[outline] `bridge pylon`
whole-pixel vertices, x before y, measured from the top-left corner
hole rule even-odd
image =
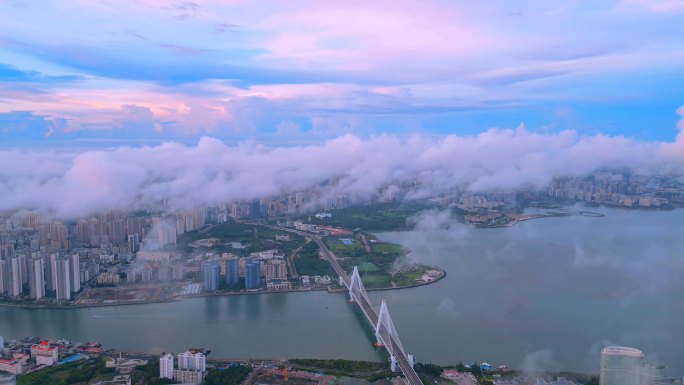
[[[381,305],[376,326],[375,327],[375,334],[377,341],[387,347],[391,355],[401,355],[406,357],[404,349],[399,340],[398,334],[394,326],[385,300],[383,298]],[[384,341],[386,337],[389,341]],[[395,343],[391,343],[393,339]]]
[[[361,278],[358,271],[358,269],[355,265],[352,275],[350,279],[349,292],[349,301],[351,302],[355,302],[356,300],[354,293],[354,290],[359,288],[363,288]]]

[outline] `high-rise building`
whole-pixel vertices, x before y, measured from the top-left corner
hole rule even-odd
[[[134,234],[138,234],[138,240],[144,239],[145,217],[132,217],[127,219],[127,234],[130,235]]]
[[[29,290],[31,299],[39,300],[45,296],[45,280],[44,273],[45,275],[44,259],[41,257],[37,257],[29,260]]]
[[[285,262],[282,260],[272,260],[267,264],[266,271],[266,278],[269,280],[273,279],[277,279],[281,280],[287,278],[287,270]]]
[[[174,358],[173,354],[169,353],[167,354],[163,354],[160,358],[160,377],[162,378],[173,379],[174,362]]]
[[[56,291],[55,273],[54,269],[56,265],[56,261],[59,257],[59,253],[51,253],[48,257],[44,264],[45,270],[45,277],[46,289],[52,291]]]
[[[52,278],[55,288],[56,300],[71,300],[71,277],[70,279],[71,272],[69,259],[59,257],[53,258],[54,253],[50,259]]]
[[[610,346],[602,349],[601,354],[600,385],[648,385],[650,381],[664,378],[664,367],[647,364],[644,361],[644,353],[640,350],[634,348],[618,346]]]
[[[205,355],[199,352],[195,353],[194,353],[188,351],[178,354],[178,369],[185,370],[191,370],[202,371],[206,370],[206,360]]]
[[[0,294],[4,294],[7,293],[8,289],[8,265],[9,267],[8,261],[4,259],[0,259]]]
[[[113,220],[109,222],[109,235],[110,241],[117,245],[121,244],[126,241],[126,232],[125,228],[126,224],[123,220],[117,220]]]
[[[203,286],[205,291],[213,291],[217,290],[219,285],[220,271],[220,261],[216,259],[202,263],[201,267],[203,282]]]
[[[173,221],[169,218],[162,218],[160,219],[156,219],[157,227],[157,234],[156,234],[160,249],[167,245],[176,245],[176,230],[175,221]]]
[[[75,253],[69,256],[70,280],[70,288],[73,293],[80,291],[81,287],[80,276],[81,278],[80,271],[80,259],[78,253]]]
[[[257,289],[261,287],[261,282],[260,261],[253,259],[248,259],[245,265],[245,287],[248,289]]]
[[[140,244],[139,240],[139,236],[136,232],[136,234],[132,234],[128,235],[128,244],[129,252],[134,253],[138,252],[139,250],[139,244]]]
[[[226,284],[231,287],[233,287],[237,285],[239,281],[239,260],[236,256],[232,255],[226,259]]]
[[[21,265],[23,261],[17,254],[15,256],[9,259],[8,272],[7,276],[8,280],[8,288],[7,292],[9,296],[13,297],[17,297],[21,295],[22,291],[22,286],[23,280],[21,274]]]
[[[0,259],[7,259],[11,258],[14,254],[14,247],[10,244],[4,244],[0,245]]]

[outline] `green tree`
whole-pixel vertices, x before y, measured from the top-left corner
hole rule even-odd
[[[415,366],[416,373],[423,374],[435,377],[439,377],[441,375],[442,371],[442,367],[438,365],[430,363],[417,363]]]

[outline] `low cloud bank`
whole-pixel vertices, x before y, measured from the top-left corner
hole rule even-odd
[[[496,188],[545,187],[553,177],[583,175],[600,168],[628,168],[643,173],[680,173],[684,168],[684,120],[679,123],[680,133],[675,142],[643,142],[619,136],[581,136],[572,130],[549,135],[533,133],[521,126],[516,129],[493,129],[474,136],[451,135],[439,138],[417,135],[407,138],[385,135],[363,139],[349,134],[317,145],[271,148],[251,142],[231,147],[216,139],[203,137],[195,147],[171,142],[159,146],[78,152],[0,151],[0,210],[30,209],[46,211],[61,217],[73,217],[105,209],[142,207],[165,199],[177,208],[225,201],[246,200],[306,189],[318,184],[323,195],[345,193],[364,198],[376,193],[380,187],[410,181],[417,185],[410,197],[420,197],[455,187],[478,191]],[[684,107],[677,112],[684,115]]]

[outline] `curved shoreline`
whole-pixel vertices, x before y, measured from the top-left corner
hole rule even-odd
[[[291,293],[289,294],[320,291],[326,291],[332,294],[346,292],[347,288],[338,288],[332,289],[328,287],[305,289],[300,290],[296,289],[273,291],[237,292],[209,293],[204,293],[163,300],[157,300],[126,302],[93,304],[46,305],[28,304],[0,303],[0,307],[7,307],[34,310],[46,309],[53,310],[62,310],[121,306],[179,302],[188,299],[214,297],[251,295],[263,295]],[[442,274],[432,281],[424,282],[418,282],[414,284],[390,287],[367,288],[367,291],[379,291],[409,289],[429,285],[435,283],[447,276],[447,272],[440,268],[433,267],[433,270],[439,270]]]
[[[309,292],[316,291],[325,291],[332,293],[346,292],[347,288],[340,288],[332,289],[328,286],[322,287],[302,289],[294,289],[271,291],[256,291],[224,292],[205,293],[201,293],[189,295],[185,295],[167,299],[162,299],[138,301],[109,303],[77,304],[79,303],[61,305],[28,303],[24,304],[18,303],[10,303],[0,302],[0,306],[27,309],[69,309],[90,308],[135,305],[176,302],[194,298],[210,297],[229,296],[255,295],[268,294]],[[439,281],[447,276],[446,271],[436,266],[424,266],[440,272],[439,276],[431,281],[421,282],[416,282],[409,285],[367,288],[367,291],[378,291],[395,290],[415,288],[432,284]],[[402,257],[406,257],[412,250],[401,245],[403,250]]]

